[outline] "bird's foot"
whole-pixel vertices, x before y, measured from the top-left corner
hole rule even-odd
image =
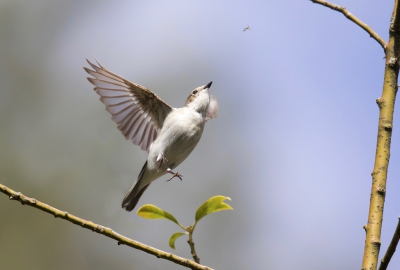
[[[183,176],[177,172],[176,173],[174,172],[169,168],[167,170],[168,173],[173,174],[171,178],[167,180],[167,182],[171,180],[176,177],[178,177],[182,182],[182,178]]]
[[[164,155],[160,153],[157,157],[156,162],[160,162],[160,164],[158,168],[158,172],[159,171],[161,167],[164,162],[168,162],[168,160],[163,156]]]

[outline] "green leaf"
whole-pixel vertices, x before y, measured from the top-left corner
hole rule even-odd
[[[195,221],[197,222],[202,218],[207,215],[218,211],[227,210],[233,210],[233,208],[229,205],[223,202],[225,199],[230,200],[232,200],[228,197],[227,197],[219,195],[213,197],[209,199],[204,203],[197,209],[195,217]]]
[[[183,235],[187,235],[189,233],[183,232],[178,232],[176,233],[175,233],[170,237],[169,242],[169,246],[174,249],[175,249],[175,243],[176,239]]]
[[[175,223],[179,225],[178,221],[177,221],[173,215],[155,206],[150,204],[146,204],[139,208],[137,212],[138,215],[144,218],[151,219],[162,219],[162,218],[170,220]]]

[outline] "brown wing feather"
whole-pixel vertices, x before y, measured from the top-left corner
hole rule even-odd
[[[108,70],[98,63],[99,67],[87,60],[90,65],[94,70],[84,68],[87,73],[95,78],[87,78],[95,87],[94,89],[99,96],[100,94],[100,99],[105,106],[107,111],[112,115],[112,120],[117,123],[119,129],[126,139],[139,146],[143,150],[149,151],[150,145],[156,138],[163,125],[165,119],[172,109],[171,107],[150,90],[138,84],[133,83],[119,76]]]

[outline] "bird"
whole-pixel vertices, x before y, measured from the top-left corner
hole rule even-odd
[[[182,174],[172,171],[185,160],[193,150],[201,138],[206,121],[218,117],[218,103],[215,97],[208,93],[213,81],[191,91],[183,107],[179,108],[173,108],[148,89],[138,84],[129,81],[105,68],[96,59],[97,65],[86,59],[92,69],[84,67],[85,71],[92,76],[87,78],[89,82],[93,84],[95,92],[100,96],[100,101],[104,104],[107,111],[112,115],[112,119],[126,139],[148,152],[148,157],[133,185],[122,201],[122,208],[128,211],[132,211],[145,191],[153,181],[168,173],[171,177],[167,181],[177,177],[182,181]]]

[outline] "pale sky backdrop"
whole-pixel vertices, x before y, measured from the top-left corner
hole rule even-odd
[[[172,213],[184,225],[192,224],[196,208],[207,199],[216,195],[230,196],[234,211],[226,211],[206,216],[197,226],[194,239],[201,263],[216,269],[360,269],[365,239],[364,225],[367,221],[379,110],[374,100],[381,95],[384,69],[383,49],[369,35],[341,14],[309,1],[106,1],[0,0],[0,183],[60,209],[108,227],[128,237],[187,258],[191,257],[186,239],[177,239],[175,252],[168,247],[169,235],[181,230],[168,220],[145,220],[120,208],[122,199],[138,175],[147,155],[123,137],[93,90],[82,67],[88,65],[85,60],[97,58],[102,65],[127,79],[148,87],[173,107],[182,107],[191,89],[213,81],[211,91],[219,101],[219,117],[207,123],[202,139],[191,155],[178,169],[185,178],[165,183],[167,176],[154,182],[141,199],[139,206],[150,203]],[[0,194],[0,263],[2,269],[185,269],[172,263],[124,246],[118,246],[115,241],[15,202]],[[400,154],[399,110],[396,109],[382,237],[381,258],[386,250],[400,214]],[[371,1],[341,0],[335,3],[345,6],[387,40],[393,1]],[[396,253],[389,269],[400,269],[400,256]]]

